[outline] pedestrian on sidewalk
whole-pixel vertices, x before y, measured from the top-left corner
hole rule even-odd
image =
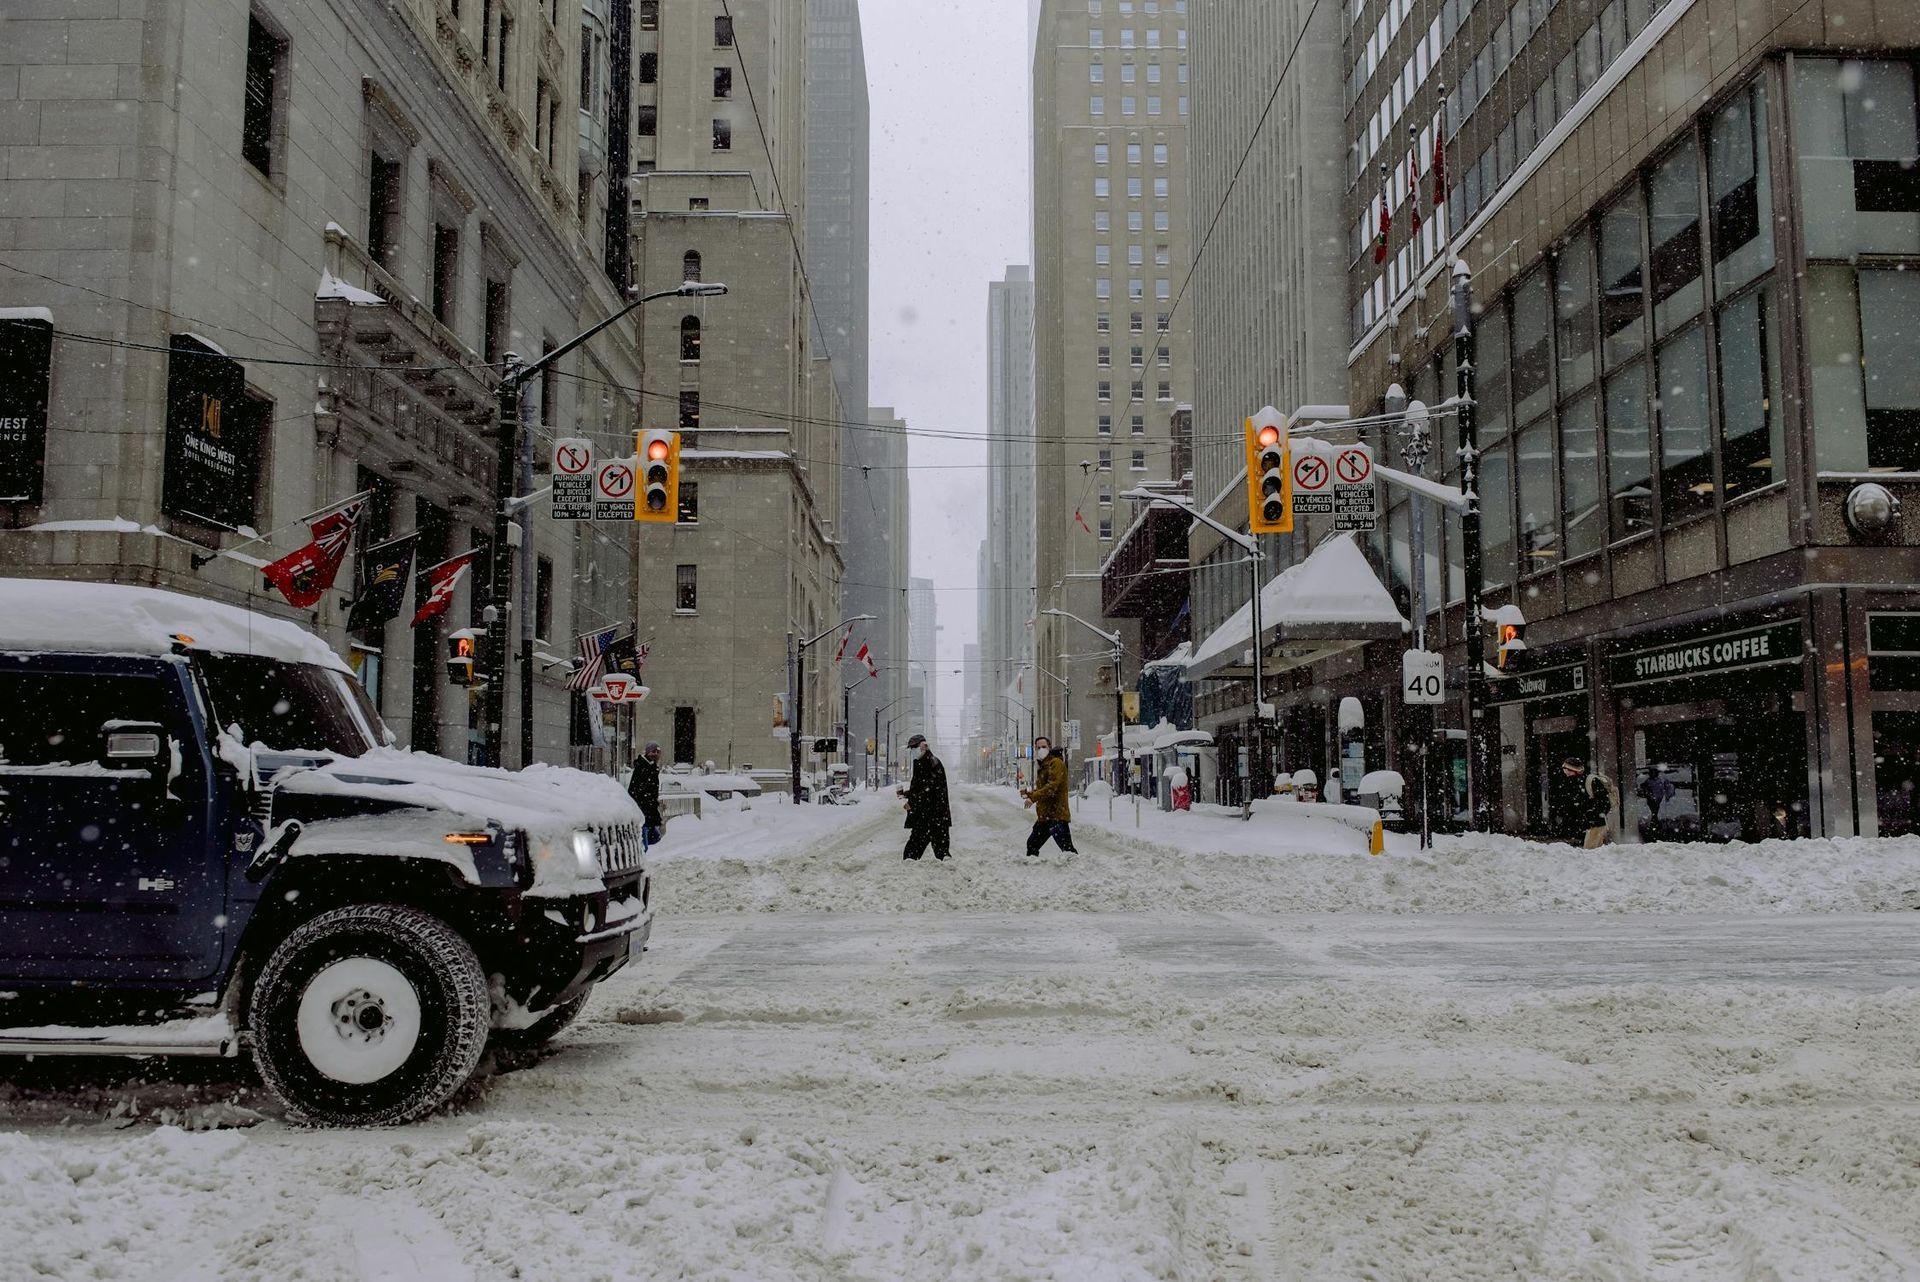
[[[1068,768],[1064,754],[1053,749],[1049,739],[1042,736],[1035,739],[1036,777],[1034,788],[1023,792],[1026,803],[1034,808],[1037,817],[1027,840],[1026,855],[1036,858],[1050,837],[1062,853],[1076,853],[1069,825],[1070,818]]]
[[[1582,844],[1585,849],[1599,848],[1612,840],[1613,814],[1617,791],[1611,780],[1595,771],[1589,770],[1587,762],[1579,756],[1569,756],[1562,763],[1563,774],[1570,780],[1578,780],[1578,791],[1574,794],[1585,828]]]
[[[648,848],[661,842],[664,835],[664,817],[661,810],[659,760],[662,747],[656,742],[648,742],[640,756],[634,760],[628,792],[643,814],[643,847]]]
[[[907,789],[896,789],[897,795],[905,799],[906,825],[909,835],[903,854],[905,860],[919,860],[930,844],[937,860],[945,861],[950,855],[951,812],[944,765],[933,753],[924,736],[917,733],[908,738],[907,747],[915,753],[911,778]]]

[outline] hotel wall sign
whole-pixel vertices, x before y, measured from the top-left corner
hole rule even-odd
[[[1802,624],[1796,620],[1617,654],[1608,662],[1611,685],[1618,687],[1676,678],[1714,675],[1735,670],[1798,661],[1803,655]]]
[[[165,513],[228,529],[254,523],[261,423],[244,393],[244,371],[239,362],[190,335],[174,334],[169,357],[162,509]]]
[[[49,404],[53,327],[49,321],[36,317],[0,314],[0,503],[42,503]]]

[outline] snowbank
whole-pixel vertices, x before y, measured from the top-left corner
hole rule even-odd
[[[751,812],[683,841],[688,821],[676,820],[657,867],[656,888],[668,913],[811,910],[889,912],[994,911],[1194,911],[1405,913],[1734,913],[1864,912],[1920,908],[1920,838],[1817,840],[1724,845],[1660,844],[1585,851],[1500,837],[1446,838],[1423,854],[1408,835],[1390,834],[1387,855],[1370,857],[1355,831],[1305,815],[1279,831],[1262,816],[1247,824],[1218,807],[1168,814],[1142,805],[1137,830],[1131,804],[1119,798],[1109,821],[1104,803],[1075,805],[1080,854],[1028,860],[1022,852],[1030,816],[1006,790],[959,789],[951,864],[900,867],[900,813],[885,804]]]

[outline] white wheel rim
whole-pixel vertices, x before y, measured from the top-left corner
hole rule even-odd
[[[385,961],[363,957],[331,962],[310,980],[300,999],[296,1027],[302,1052],[315,1069],[330,1079],[347,1084],[365,1084],[379,1081],[402,1067],[418,1044],[422,1021],[418,991],[400,970]]]

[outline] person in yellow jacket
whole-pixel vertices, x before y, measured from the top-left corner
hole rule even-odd
[[[1034,742],[1036,777],[1034,787],[1023,792],[1026,803],[1035,809],[1036,820],[1027,839],[1026,854],[1036,858],[1050,837],[1063,853],[1076,853],[1070,829],[1068,766],[1064,754],[1053,750],[1049,739],[1041,735]]]

